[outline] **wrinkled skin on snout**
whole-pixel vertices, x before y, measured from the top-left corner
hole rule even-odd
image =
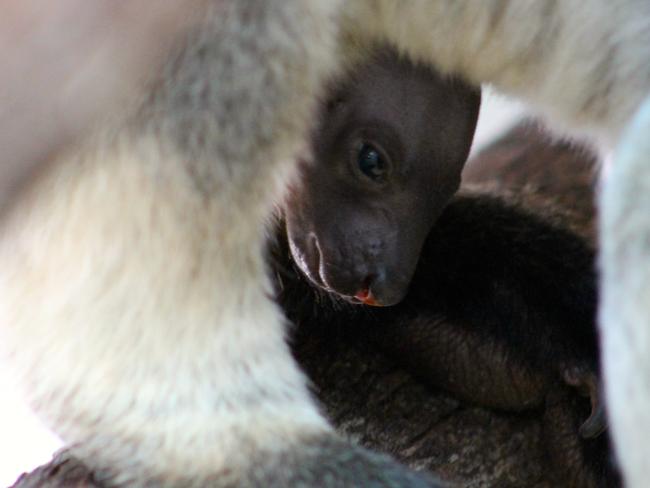
[[[369,62],[355,67],[329,91],[330,98],[323,105],[318,123],[312,136],[311,161],[301,165],[301,180],[292,187],[286,203],[285,215],[291,253],[302,272],[315,284],[352,302],[386,306],[398,303],[406,294],[426,236],[448,202],[460,185],[460,176],[471,146],[480,104],[480,91],[454,78],[443,77],[427,67],[417,66],[386,48],[378,51]]]

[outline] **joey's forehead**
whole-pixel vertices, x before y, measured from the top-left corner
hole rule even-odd
[[[364,129],[369,129],[365,133],[376,135],[378,139],[371,142],[394,146],[395,152],[409,161],[447,159],[454,157],[458,143],[455,138],[466,137],[458,131],[457,123],[452,120],[453,114],[448,114],[443,110],[437,110],[430,100],[416,100],[409,94],[403,98],[395,95],[372,97],[370,92],[359,97],[348,109],[346,119],[341,125],[349,132],[358,131],[364,133]],[[390,147],[383,148],[390,151]]]
[[[416,144],[429,138],[435,138],[438,131],[445,132],[445,127],[454,126],[460,121],[469,116],[469,112],[460,103],[453,103],[458,94],[452,89],[451,85],[434,80],[422,80],[418,77],[400,79],[392,74],[363,80],[357,84],[348,99],[349,108],[348,115],[360,124],[386,125],[404,137],[415,139],[411,142]]]
[[[374,79],[369,74],[354,87],[347,102],[361,115],[375,116],[379,118],[393,119],[397,117],[406,120],[432,109],[431,105],[435,105],[438,100],[442,101],[446,95],[446,91],[436,83],[425,84],[419,81],[413,80],[406,76],[400,78],[392,74],[382,76],[381,73]]]

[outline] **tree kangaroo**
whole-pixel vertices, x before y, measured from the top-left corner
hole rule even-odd
[[[605,145],[622,144],[603,183],[601,239],[602,244],[604,369],[614,437],[628,486],[642,487],[648,478],[650,385],[648,293],[647,242],[650,230],[645,203],[650,177],[645,163],[650,103],[639,109],[650,90],[650,4],[633,0],[545,2],[511,0],[410,2],[365,0],[354,3],[286,0],[230,2],[207,0],[194,10],[195,20],[169,51],[167,61],[118,120],[108,122],[83,142],[61,153],[6,207],[0,232],[0,314],[3,351],[40,415],[107,484],[180,486],[231,485],[289,486],[301,484],[422,486],[433,482],[405,470],[385,458],[344,443],[334,435],[308,395],[305,380],[286,349],[284,318],[272,301],[263,259],[264,221],[295,174],[295,158],[303,145],[323,83],[344,65],[365,57],[369,43],[388,42],[412,58],[477,84],[487,82],[538,107],[556,125]]]
[[[272,274],[277,278],[281,305],[292,322],[299,324],[297,353],[308,365],[316,361],[303,353],[304,343],[326,342],[304,336],[338,335],[371,342],[425,382],[448,390],[468,402],[492,408],[518,411],[543,408],[562,386],[571,386],[574,396],[586,395],[578,411],[592,410],[581,426],[572,424],[560,434],[552,432],[555,421],[549,413],[547,432],[549,457],[557,460],[558,482],[564,486],[614,486],[616,477],[609,464],[609,445],[606,439],[593,440],[605,430],[605,413],[601,400],[596,322],[597,288],[594,251],[590,242],[572,229],[578,219],[562,217],[546,200],[557,196],[559,188],[538,197],[537,191],[509,195],[482,183],[510,177],[541,183],[538,154],[530,150],[501,170],[489,160],[466,169],[470,180],[480,185],[454,198],[471,140],[479,97],[456,79],[442,84],[436,73],[407,61],[386,46],[374,53],[368,61],[355,66],[329,90],[311,137],[313,164],[301,166],[301,182],[291,186],[276,233],[279,244],[273,248]],[[583,225],[593,220],[591,184],[578,174],[594,170],[568,160],[574,198],[586,206]],[[372,311],[358,304],[386,305],[386,291],[397,291],[399,305]],[[545,150],[551,159],[562,153],[555,148]],[[549,168],[562,168],[560,160],[546,163]],[[364,297],[355,292],[367,286]]]

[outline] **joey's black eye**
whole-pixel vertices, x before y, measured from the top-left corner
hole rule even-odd
[[[360,171],[372,180],[379,180],[383,178],[388,170],[388,164],[384,159],[381,154],[376,148],[369,144],[364,143],[360,145],[357,157],[357,163]]]

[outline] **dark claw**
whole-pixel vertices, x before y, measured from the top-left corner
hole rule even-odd
[[[572,367],[563,368],[562,376],[567,384],[576,388],[581,395],[590,397],[591,406],[591,413],[587,420],[580,426],[579,433],[582,438],[589,439],[595,438],[604,432],[607,427],[607,420],[604,408],[600,399],[598,378],[595,374],[586,368],[576,366]]]
[[[594,405],[592,401],[592,412],[588,419],[580,426],[579,431],[580,436],[585,439],[592,439],[597,437],[605,431],[607,427],[607,421],[605,411],[601,403],[599,401]]]

